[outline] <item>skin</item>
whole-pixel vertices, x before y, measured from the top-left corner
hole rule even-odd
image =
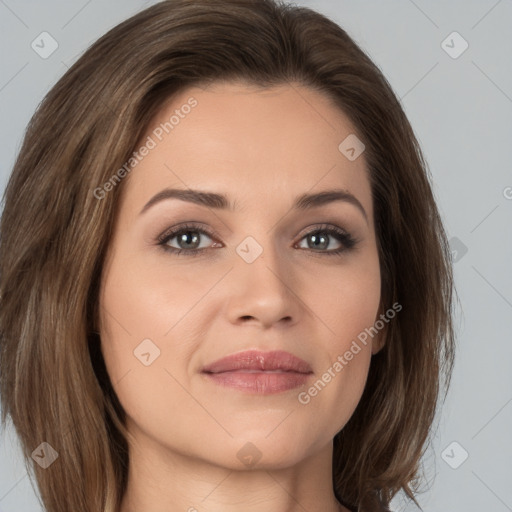
[[[147,133],[166,120],[193,95],[198,104],[127,176],[102,277],[100,331],[104,358],[113,386],[127,415],[130,452],[129,481],[120,512],[206,511],[291,512],[308,510],[345,511],[333,494],[331,470],[334,436],[346,425],[362,395],[372,355],[384,346],[382,330],[306,405],[296,398],[322,376],[365,328],[372,326],[379,317],[381,283],[370,187],[364,155],[351,162],[337,149],[341,141],[355,130],[349,119],[322,94],[294,83],[262,90],[242,83],[218,83],[205,88],[189,88],[162,107]],[[203,366],[229,354],[249,349],[286,350],[307,361],[315,372],[306,386],[270,395],[249,394],[210,382],[200,373]],[[169,198],[139,214],[149,199],[166,187],[223,193],[236,203],[237,211],[220,210]],[[185,250],[179,256],[165,251],[157,240],[160,234],[182,222],[198,222],[219,235],[215,238],[199,233],[201,247],[210,248],[195,257],[184,252],[190,248],[175,236],[167,245]],[[335,201],[303,212],[291,208],[296,195],[333,189],[346,189],[360,201],[368,217],[350,202]],[[326,245],[316,249],[307,234],[325,223],[345,229],[359,242],[339,255],[326,254],[344,245],[329,234]],[[138,345],[147,337],[160,349],[160,355],[147,367],[133,355]],[[248,264],[235,249],[249,235],[264,249],[256,260]],[[249,467],[236,454],[250,441],[249,451],[262,457]]]

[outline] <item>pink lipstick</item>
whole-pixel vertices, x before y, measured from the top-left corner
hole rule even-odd
[[[256,350],[250,350],[229,355],[206,366],[202,369],[202,373],[210,380],[217,384],[250,393],[259,394],[272,394],[296,388],[305,384],[313,372],[311,366],[305,361],[288,352],[280,351],[263,352]]]

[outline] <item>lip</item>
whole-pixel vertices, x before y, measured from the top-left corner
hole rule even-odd
[[[241,391],[258,394],[272,394],[296,388],[305,384],[313,372],[311,366],[305,361],[286,351],[278,351],[264,352],[256,350],[249,350],[242,352],[236,353],[220,359],[204,367],[201,373],[216,384],[233,388]]]

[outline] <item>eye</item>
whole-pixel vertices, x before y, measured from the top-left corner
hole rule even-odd
[[[313,252],[320,252],[320,254],[333,255],[338,255],[350,249],[356,245],[357,240],[344,230],[336,226],[324,225],[306,234],[302,239],[306,241],[307,247],[300,247]],[[338,241],[338,248],[332,248],[328,250],[332,243],[332,238]]]
[[[162,234],[158,239],[159,244],[167,251],[178,255],[184,252],[188,255],[196,255],[211,247],[212,243],[207,241],[201,248],[202,239],[207,238],[211,240],[215,235],[207,230],[194,224],[184,224],[173,228]],[[215,242],[213,245],[218,247],[220,244]]]

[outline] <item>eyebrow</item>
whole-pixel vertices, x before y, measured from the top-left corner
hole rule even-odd
[[[231,203],[226,195],[215,193],[189,189],[171,189],[167,188],[154,195],[144,206],[139,215],[143,214],[152,206],[164,200],[176,199],[216,209],[235,211],[235,203]],[[338,189],[333,189],[311,194],[306,193],[299,196],[294,201],[293,208],[302,211],[337,201],[342,201],[353,205],[358,208],[368,223],[367,214],[363,206],[355,196],[346,190]]]

